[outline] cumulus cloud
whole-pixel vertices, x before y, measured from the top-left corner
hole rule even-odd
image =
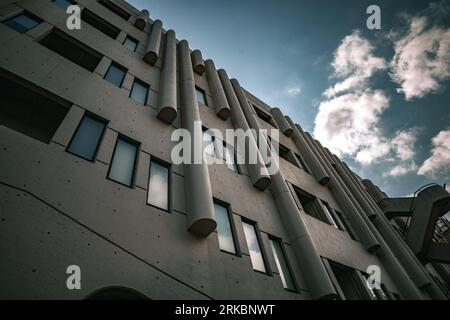
[[[294,96],[299,95],[301,92],[302,91],[302,87],[299,85],[295,85],[288,87],[286,90],[289,95]]]
[[[445,172],[450,170],[450,129],[439,132],[432,140],[432,148],[430,157],[426,159],[420,167],[418,171],[418,175],[430,175],[432,176],[440,172]]]
[[[406,35],[398,38],[394,43],[395,54],[390,64],[391,68],[391,77],[400,87],[397,91],[404,94],[406,99],[421,98],[427,94],[438,91],[441,87],[442,82],[450,78],[450,28],[443,28],[436,26],[430,26],[428,17],[421,16],[409,18],[409,29]]]
[[[414,162],[410,162],[412,163],[403,163],[395,166],[389,169],[385,172],[383,174],[384,177],[388,177],[388,176],[392,177],[403,176],[411,172],[415,172],[416,171],[418,167],[416,163]]]

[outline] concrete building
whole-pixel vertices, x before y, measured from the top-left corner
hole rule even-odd
[[[216,70],[213,60],[205,59],[184,40],[177,40],[174,30],[165,30],[162,22],[120,0],[1,0],[0,5],[0,226],[0,299],[79,299],[90,298],[217,299],[448,299],[448,247],[436,247],[429,244],[429,231],[450,207],[450,196],[441,186],[432,186],[421,191],[404,211],[391,208],[404,202],[389,198],[369,181],[362,179],[277,108],[272,108],[244,89],[223,70]],[[224,144],[227,164],[173,164],[171,133],[179,127],[193,133],[195,120],[201,120],[205,129],[280,129],[280,171],[271,175],[260,158],[252,165],[237,165],[235,149],[204,132],[203,140]],[[68,30],[66,7],[76,3],[81,9],[81,30]],[[380,269],[381,288],[369,289],[365,282],[372,265]],[[69,289],[67,283],[73,264],[81,269],[81,289]],[[399,233],[401,217],[411,217],[408,234],[422,242],[404,240]],[[249,144],[264,143],[255,137],[249,139]],[[208,149],[208,156],[217,157],[214,149]]]

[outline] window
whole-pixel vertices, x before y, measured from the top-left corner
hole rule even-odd
[[[149,86],[143,82],[137,79],[135,79],[130,93],[130,98],[131,98],[135,101],[141,104],[146,105],[147,101]]]
[[[169,210],[170,170],[169,166],[159,161],[152,160],[150,164],[150,170],[149,177],[148,190],[147,203],[151,205],[162,209],[167,211]]]
[[[224,141],[224,155],[226,164],[229,169],[237,173],[239,173],[239,169],[237,164],[235,155],[234,150],[231,146],[228,146]]]
[[[235,254],[237,253],[231,221],[230,212],[229,214],[228,208],[214,201],[214,206],[217,223],[217,229],[219,244],[220,249],[227,252]]]
[[[311,172],[309,168],[303,158],[303,157],[296,153],[294,153],[295,157],[297,160],[299,167],[309,174],[311,174]]]
[[[53,0],[52,2],[56,4],[58,6],[65,10],[71,5],[73,5],[78,4],[75,1],[71,0]]]
[[[353,240],[357,241],[357,239],[353,230],[346,217],[341,213],[335,210],[334,212],[336,213],[336,218],[340,221],[343,228]]]
[[[107,21],[95,14],[91,11],[87,9],[84,9],[81,14],[81,20],[85,22],[111,38],[116,39],[119,33],[120,33],[120,29],[116,27]]]
[[[269,240],[272,251],[277,267],[284,289],[295,291],[295,287],[291,272],[283,249],[281,241],[271,238]]]
[[[127,71],[127,69],[114,62],[112,62],[104,78],[106,80],[120,88],[122,86],[125,75]]]
[[[207,128],[203,128],[203,152],[213,157],[215,157],[215,150],[214,141],[214,137]]]
[[[319,210],[316,206],[314,202],[315,197],[296,187],[294,187],[295,191],[296,194],[300,202],[302,208],[305,213],[317,219],[321,220],[323,219],[321,214]]]
[[[319,202],[324,213],[329,223],[335,227],[336,229],[340,229],[337,223],[331,208],[330,208],[328,204],[320,200],[319,201]]]
[[[276,127],[273,120],[271,116],[258,108],[257,107],[253,105],[253,107],[258,117],[267,123],[274,127]]]
[[[138,145],[120,136],[117,140],[114,152],[108,174],[108,178],[112,180],[130,187],[132,186],[134,178],[135,168],[137,157]]]
[[[206,102],[206,95],[204,90],[198,87],[196,87],[196,95],[198,103],[199,103],[205,106],[207,105]]]
[[[278,144],[279,149],[278,152],[279,156],[292,164],[298,167],[298,164],[293,157],[293,156],[290,150],[286,147],[279,143]]]
[[[333,274],[337,282],[334,286],[337,286],[339,292],[343,299],[352,300],[363,300],[370,299],[366,289],[363,287],[367,284],[362,282],[363,279],[359,277],[355,270],[345,266],[332,262],[330,262],[330,266]]]
[[[106,127],[106,122],[86,113],[81,121],[66,151],[79,156],[84,159],[92,161],[94,158],[105,129]]]
[[[58,29],[54,29],[40,41],[40,44],[53,51],[74,63],[91,72],[94,71],[101,59],[102,55]]]
[[[130,14],[128,12],[121,8],[117,5],[108,0],[99,0],[98,3],[105,7],[120,17],[126,20],[127,20],[130,18]]]
[[[256,271],[266,273],[266,269],[265,264],[258,237],[256,230],[255,225],[242,221],[244,230],[244,233],[248,247],[253,268]]]
[[[124,47],[125,47],[134,52],[137,48],[139,41],[135,39],[128,35],[125,39],[123,43]]]
[[[49,143],[51,139],[65,117],[71,105],[71,103],[52,94],[23,79],[22,79],[0,68],[0,85],[2,94],[0,96],[0,126],[4,126],[45,143]]]
[[[18,15],[3,22],[6,25],[12,29],[20,33],[24,33],[33,28],[42,22],[42,20],[33,15],[26,11]]]
[[[223,147],[222,153],[223,151],[223,159],[228,168],[233,171],[239,174],[240,173],[239,168],[237,164],[236,157],[234,150],[235,149],[226,143],[226,142],[216,138],[207,128],[203,127],[203,152],[209,156],[219,158],[220,154],[216,149],[216,143],[218,143],[218,149],[221,142]]]

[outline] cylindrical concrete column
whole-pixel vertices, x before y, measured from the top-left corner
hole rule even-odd
[[[282,113],[280,109],[275,107],[270,110],[273,117],[281,132],[285,135],[289,137],[293,134],[293,129]]]
[[[363,179],[362,182],[371,196],[372,196],[376,203],[378,204],[383,200],[387,198],[387,196],[381,192],[381,190],[374,185],[371,180],[367,179]]]
[[[143,60],[151,65],[155,65],[159,56],[162,28],[162,24],[161,20],[155,20],[152,25],[152,27],[148,40],[147,47]]]
[[[195,72],[200,75],[204,75],[203,74],[205,70],[205,65],[203,60],[202,55],[200,50],[196,49],[197,50],[192,51],[191,56],[192,64],[194,72]]]
[[[144,30],[148,22],[149,18],[149,11],[145,9],[140,12],[135,21],[134,26],[141,30]]]
[[[184,164],[185,199],[187,199],[186,204],[188,231],[199,237],[206,237],[215,230],[217,224],[215,218],[212,194],[208,168],[204,160],[199,164],[193,162],[192,164]],[[196,133],[194,122],[201,121],[196,97],[194,77],[191,63],[188,42],[185,40],[181,40],[178,46],[179,70],[180,103],[181,111],[181,127],[189,131],[193,140],[191,144],[191,155],[195,155],[197,147],[202,145],[202,136],[201,131]]]
[[[231,114],[231,110],[226,96],[213,61],[209,59],[205,61],[206,74],[214,105],[217,116],[224,120],[228,119]]]
[[[334,155],[332,155],[336,164],[336,169],[352,192],[366,213],[372,220],[372,222],[390,247],[408,273],[409,276],[420,289],[431,282],[424,273],[417,258],[412,254],[411,250],[409,250],[404,242],[390,224],[388,224],[378,212],[372,208],[357,184],[353,181],[351,176],[338,158]]]
[[[165,35],[165,42],[162,66],[160,73],[161,74],[160,78],[159,109],[157,117],[164,122],[171,125],[177,116],[177,87],[176,68],[177,70],[176,61],[176,36],[174,30],[168,30]]]
[[[442,278],[446,283],[449,287],[450,285],[450,272],[449,267],[441,263],[433,262],[432,265],[436,271]]]
[[[314,175],[316,179],[320,184],[325,185],[329,182],[330,178],[322,166],[319,161],[314,155],[308,145],[299,131],[299,129],[303,131],[300,126],[295,125],[290,117],[286,116],[285,119],[290,124],[293,129],[292,138],[297,147],[300,151],[302,155],[305,159],[309,167]]]
[[[267,189],[270,185],[271,179],[260,153],[259,152],[258,146],[253,135],[250,135],[247,140],[245,154],[250,155],[249,149],[256,153],[256,163],[247,163],[247,166],[252,183],[255,187],[261,190]],[[234,127],[245,131],[249,130],[249,126],[244,115],[238,100],[225,70],[221,69],[217,72],[229,104],[231,108],[231,116]],[[206,65],[208,75],[211,66],[208,62]]]
[[[389,271],[403,296],[407,299],[419,300],[424,299],[423,295],[418,289],[391,249],[372,223],[370,221],[368,217],[363,213],[361,208],[359,205],[338,175],[334,173],[333,169],[323,148],[318,141],[314,140],[308,133],[305,134],[311,147],[312,145],[320,155],[324,161],[324,163],[328,170],[332,172],[332,176],[331,180],[332,182],[335,178],[343,188],[344,192],[349,200],[356,209],[357,213],[365,223],[368,228],[379,243],[379,248],[376,252],[376,255],[380,258],[387,270]]]
[[[337,294],[325,268],[317,249],[314,244],[304,221],[282,173],[278,170],[272,177],[271,191],[275,201],[278,211],[292,243],[295,255],[311,293],[312,299],[329,299],[336,298]],[[250,125],[251,129],[255,130],[256,140],[260,129],[255,113],[252,110],[239,83],[236,79],[232,79],[231,83],[243,113]],[[266,139],[261,139],[260,144],[265,144],[264,148],[270,152],[266,147],[267,143]]]

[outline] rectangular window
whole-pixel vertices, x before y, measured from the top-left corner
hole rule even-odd
[[[314,203],[315,201],[314,202],[315,197],[296,187],[294,187],[295,191],[296,194],[300,202],[302,208],[305,213],[317,219],[322,220],[322,216],[320,212]]]
[[[253,107],[258,117],[267,123],[274,127],[276,127],[271,116],[263,111],[261,110],[257,107],[253,105]]]
[[[95,14],[91,11],[87,9],[84,9],[81,14],[81,20],[85,22],[98,30],[113,39],[116,39],[119,33],[120,33],[120,29],[116,27],[107,21]]]
[[[295,157],[298,162],[299,165],[306,173],[311,174],[311,172],[303,158],[303,157],[296,153],[294,153]]]
[[[135,167],[137,158],[138,146],[136,143],[131,142],[125,138],[119,137],[117,140],[108,175],[108,178],[112,180],[130,187],[132,186],[134,179]]]
[[[335,227],[336,229],[340,229],[336,221],[331,209],[328,204],[321,200],[319,200],[319,202],[324,213],[329,223]]]
[[[239,173],[239,169],[237,164],[235,154],[233,149],[230,145],[229,147],[224,141],[224,155],[225,159],[224,159],[226,163],[228,168],[233,171],[237,173]]]
[[[278,143],[279,150],[278,151],[279,156],[292,164],[296,166],[298,166],[298,164],[293,157],[291,151],[286,147]]]
[[[128,35],[125,39],[123,43],[124,47],[125,47],[134,52],[137,48],[139,41],[135,39]]]
[[[126,11],[117,5],[108,0],[99,0],[98,3],[105,7],[120,17],[128,21],[129,17],[130,19],[130,14]]]
[[[149,85],[148,85],[141,81],[137,79],[135,79],[130,93],[130,98],[131,98],[135,101],[143,105],[147,105],[147,100],[149,88]]]
[[[337,211],[335,211],[337,217],[343,226],[345,230],[343,231],[346,231],[352,239],[356,241],[357,239],[353,230],[346,217],[341,213]]]
[[[12,29],[20,33],[24,33],[28,31],[36,26],[42,22],[42,20],[28,12],[24,12],[18,15],[3,22],[6,25]]]
[[[198,103],[199,103],[205,106],[207,105],[206,102],[206,95],[204,90],[198,87],[196,87],[196,95]]]
[[[231,220],[230,214],[227,207],[219,204],[215,201],[214,206],[217,223],[217,229],[219,244],[220,249],[227,252],[235,254],[237,253],[235,243],[233,231],[230,218]]]
[[[67,151],[80,157],[90,161],[94,159],[96,153],[105,129],[106,127],[106,122],[86,113],[81,121],[67,149]]]
[[[71,105],[71,103],[51,93],[40,88],[35,85],[4,70],[0,69],[0,86],[1,90],[0,101],[0,126],[4,126],[45,143],[49,143],[51,139],[65,117]]]
[[[163,163],[158,161],[152,160],[150,164],[150,172],[149,177],[148,190],[147,203],[167,211],[169,210],[169,204],[170,182],[170,167]]]
[[[40,41],[40,44],[62,56],[72,62],[91,72],[93,72],[99,63],[102,57],[101,54],[68,35],[59,29],[53,28],[51,32]]]
[[[332,262],[330,262],[331,269],[337,281],[337,284],[341,292],[342,298],[349,300],[363,300],[370,299],[366,289],[364,289],[365,283],[362,283],[355,270],[345,266]]]
[[[112,62],[104,78],[106,80],[120,88],[122,86],[127,70],[127,69],[114,62]]]
[[[295,291],[296,290],[290,269],[283,249],[281,241],[271,238],[269,240],[272,251],[277,267],[284,289]]]
[[[209,132],[207,128],[203,128],[203,152],[213,157],[215,157],[215,151],[214,140],[214,136]]]
[[[247,222],[242,221],[245,236],[249,251],[252,264],[254,270],[266,273],[266,269],[264,260],[258,236],[254,225]]]
[[[52,2],[58,6],[65,10],[71,5],[73,5],[78,4],[75,1],[71,0],[53,0]]]

